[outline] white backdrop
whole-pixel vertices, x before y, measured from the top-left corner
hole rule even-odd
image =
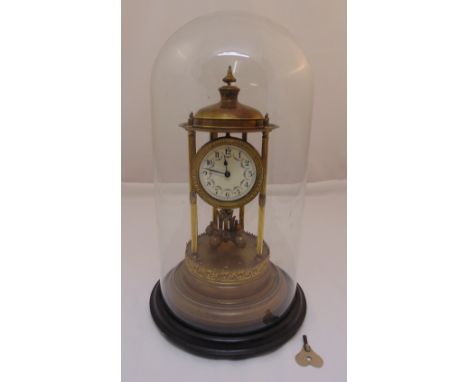
[[[287,28],[300,44],[312,66],[314,74],[314,88],[315,98],[313,108],[309,181],[320,181],[334,179],[342,179],[346,177],[346,0],[296,0],[292,1],[274,0],[196,0],[123,0],[122,5],[122,180],[126,182],[152,182],[151,118],[150,109],[150,80],[152,65],[160,49],[171,34],[188,21],[201,15],[215,11],[234,9],[247,11],[265,16]]]

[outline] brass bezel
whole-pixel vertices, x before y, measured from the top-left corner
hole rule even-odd
[[[261,157],[257,150],[249,143],[238,138],[228,137],[221,137],[204,144],[196,154],[192,165],[191,174],[193,184],[195,190],[205,202],[215,207],[222,208],[237,208],[246,204],[253,200],[260,191],[262,183],[264,171]],[[203,159],[208,152],[221,145],[229,145],[238,147],[246,151],[251,156],[255,163],[257,175],[253,186],[249,192],[241,198],[236,200],[230,201],[219,200],[210,195],[202,186],[199,177],[199,168]]]

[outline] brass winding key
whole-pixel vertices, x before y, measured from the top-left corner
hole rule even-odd
[[[300,352],[295,357],[297,363],[301,366],[306,366],[310,365],[319,368],[323,366],[323,361],[321,357],[316,353],[312,349],[308,343],[306,335],[303,335],[303,340],[304,344]]]

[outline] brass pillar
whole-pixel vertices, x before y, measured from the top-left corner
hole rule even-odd
[[[259,195],[259,207],[258,224],[257,247],[257,253],[260,257],[263,253],[264,235],[265,214],[266,194],[267,169],[268,147],[268,143],[269,135],[268,131],[264,131],[262,137],[262,154],[263,174],[263,178],[261,187]]]
[[[192,167],[194,158],[196,153],[196,136],[194,131],[190,130],[188,133],[188,141],[189,163],[189,180],[190,196],[191,218],[191,249],[192,253],[197,253],[198,249],[198,227],[197,204],[197,196],[196,192],[194,188],[191,172]]]
[[[243,230],[245,228],[244,225],[245,207],[243,204],[239,209],[239,223]],[[246,142],[247,142],[247,133],[242,133],[242,140]]]
[[[213,222],[216,222],[217,218],[217,212],[218,212],[216,207],[213,207],[212,212],[212,216]],[[212,141],[218,138],[218,133],[214,132],[211,132],[210,135],[210,141]]]

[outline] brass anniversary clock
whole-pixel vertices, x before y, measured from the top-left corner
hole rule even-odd
[[[287,273],[274,263],[274,257],[264,237],[265,213],[267,198],[268,149],[270,136],[278,126],[271,124],[268,116],[238,101],[239,88],[232,84],[236,81],[230,65],[224,79],[225,85],[219,88],[221,98],[218,103],[201,109],[195,114],[191,113],[187,122],[180,125],[187,132],[188,144],[190,217],[191,235],[187,243],[184,258],[163,277],[164,291],[158,281],[151,296],[150,305],[153,318],[160,329],[169,339],[185,349],[203,356],[219,358],[244,358],[277,348],[296,333],[304,318],[306,307],[304,296],[300,287],[296,287]],[[245,228],[245,213],[247,208],[258,208],[256,232],[247,232]],[[198,215],[198,203],[206,203],[212,208],[211,221],[201,222]],[[253,134],[260,134],[261,142],[259,150],[249,141]]]

